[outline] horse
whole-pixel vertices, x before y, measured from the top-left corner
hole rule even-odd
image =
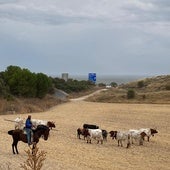
[[[12,149],[14,155],[16,150],[16,153],[19,154],[17,147],[18,142],[21,141],[25,143],[29,143],[27,141],[27,136],[28,135],[24,134],[24,131],[19,129],[14,129],[16,130],[10,130],[9,129],[8,134],[12,136],[13,140],[12,147]],[[50,130],[48,126],[42,125],[38,125],[36,129],[34,130],[33,131],[33,145],[32,149],[34,149],[36,145],[39,141],[40,137],[43,137],[44,140],[48,140],[49,132]],[[13,149],[15,148],[15,150]]]

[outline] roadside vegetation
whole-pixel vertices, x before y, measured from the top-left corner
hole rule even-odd
[[[71,96],[75,96],[76,93],[80,95],[88,91],[92,91],[95,85],[89,81],[81,81],[70,79],[67,81],[56,77],[52,77],[48,76],[43,73],[34,73],[27,69],[23,68],[23,69],[17,66],[12,66],[12,65],[7,67],[5,71],[0,72],[0,114],[9,114],[17,112],[18,113],[30,112],[43,111],[51,107],[61,103],[66,102],[55,96],[56,89],[60,89],[67,93]]]
[[[170,103],[170,75],[165,75],[163,76],[158,76],[154,77],[127,83],[128,84],[122,84],[118,86],[115,88],[113,87],[107,90],[93,96],[85,100],[89,101],[96,102],[117,103],[158,103],[163,104]]]
[[[67,82],[63,79],[50,77],[42,73],[33,73],[27,69],[21,69],[20,67],[16,66],[9,66],[4,72],[0,72],[0,96],[10,100],[11,98],[12,100],[12,96],[20,97],[33,98],[43,98],[48,94],[54,94],[55,92],[55,88],[65,91],[67,93],[79,92],[87,90],[95,86],[94,85],[94,84],[89,81],[81,81],[70,79],[69,78]]]

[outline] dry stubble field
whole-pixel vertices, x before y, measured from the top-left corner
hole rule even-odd
[[[56,125],[55,130],[50,131],[50,138],[45,142],[42,138],[38,144],[39,149],[47,152],[46,160],[44,162],[43,170],[119,170],[132,170],[130,169],[139,170],[166,170],[170,169],[170,105],[148,104],[116,104],[96,103],[81,101],[73,101],[71,102],[56,106],[45,112],[37,113],[32,113],[32,118],[38,119],[51,120],[55,121]],[[149,127],[156,127],[159,133],[152,137],[150,142],[144,142],[144,146],[138,146],[137,143],[128,149],[119,147],[117,146],[117,142],[108,137],[108,141],[103,144],[96,144],[96,141],[92,141],[92,144],[87,144],[83,139],[81,140],[77,139],[76,130],[78,127],[82,127],[83,123],[90,123],[99,125],[101,129],[106,129],[107,131],[114,130],[126,130],[134,128]],[[4,115],[0,116],[0,169],[7,169],[7,164],[9,164],[11,170],[15,170],[20,169],[20,163],[22,163],[28,158],[24,150],[29,149],[26,143],[19,142],[18,147],[19,151],[19,155],[13,155],[11,149],[12,137],[7,134],[7,131],[14,128],[14,123],[3,120],[6,119],[14,120],[18,116],[27,118],[27,113],[23,115]]]

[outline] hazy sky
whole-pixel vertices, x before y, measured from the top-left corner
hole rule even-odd
[[[8,65],[13,65],[28,69],[32,72],[42,72],[49,75],[59,75],[64,72],[74,75],[85,75],[90,72],[94,72],[98,74],[109,75],[161,75],[170,74],[170,0],[0,0],[0,71],[4,71]]]

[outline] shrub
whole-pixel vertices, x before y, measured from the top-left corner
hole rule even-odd
[[[112,82],[109,84],[113,87],[117,87],[118,85],[116,82]]]
[[[99,83],[98,86],[101,87],[105,87],[107,85],[103,83]]]
[[[144,87],[144,81],[140,81],[137,83],[137,87],[140,88]]]
[[[135,91],[133,89],[129,89],[127,92],[127,97],[128,99],[132,99],[135,98]]]
[[[21,168],[23,168],[25,170],[40,170],[42,168],[43,164],[43,162],[46,158],[46,152],[44,151],[37,152],[39,151],[39,148],[38,147],[34,147],[36,148],[32,150],[30,149],[24,152],[26,152],[28,156],[28,159],[23,163],[25,164],[21,164]]]
[[[167,90],[170,90],[170,84],[169,84],[165,86],[166,91]]]

